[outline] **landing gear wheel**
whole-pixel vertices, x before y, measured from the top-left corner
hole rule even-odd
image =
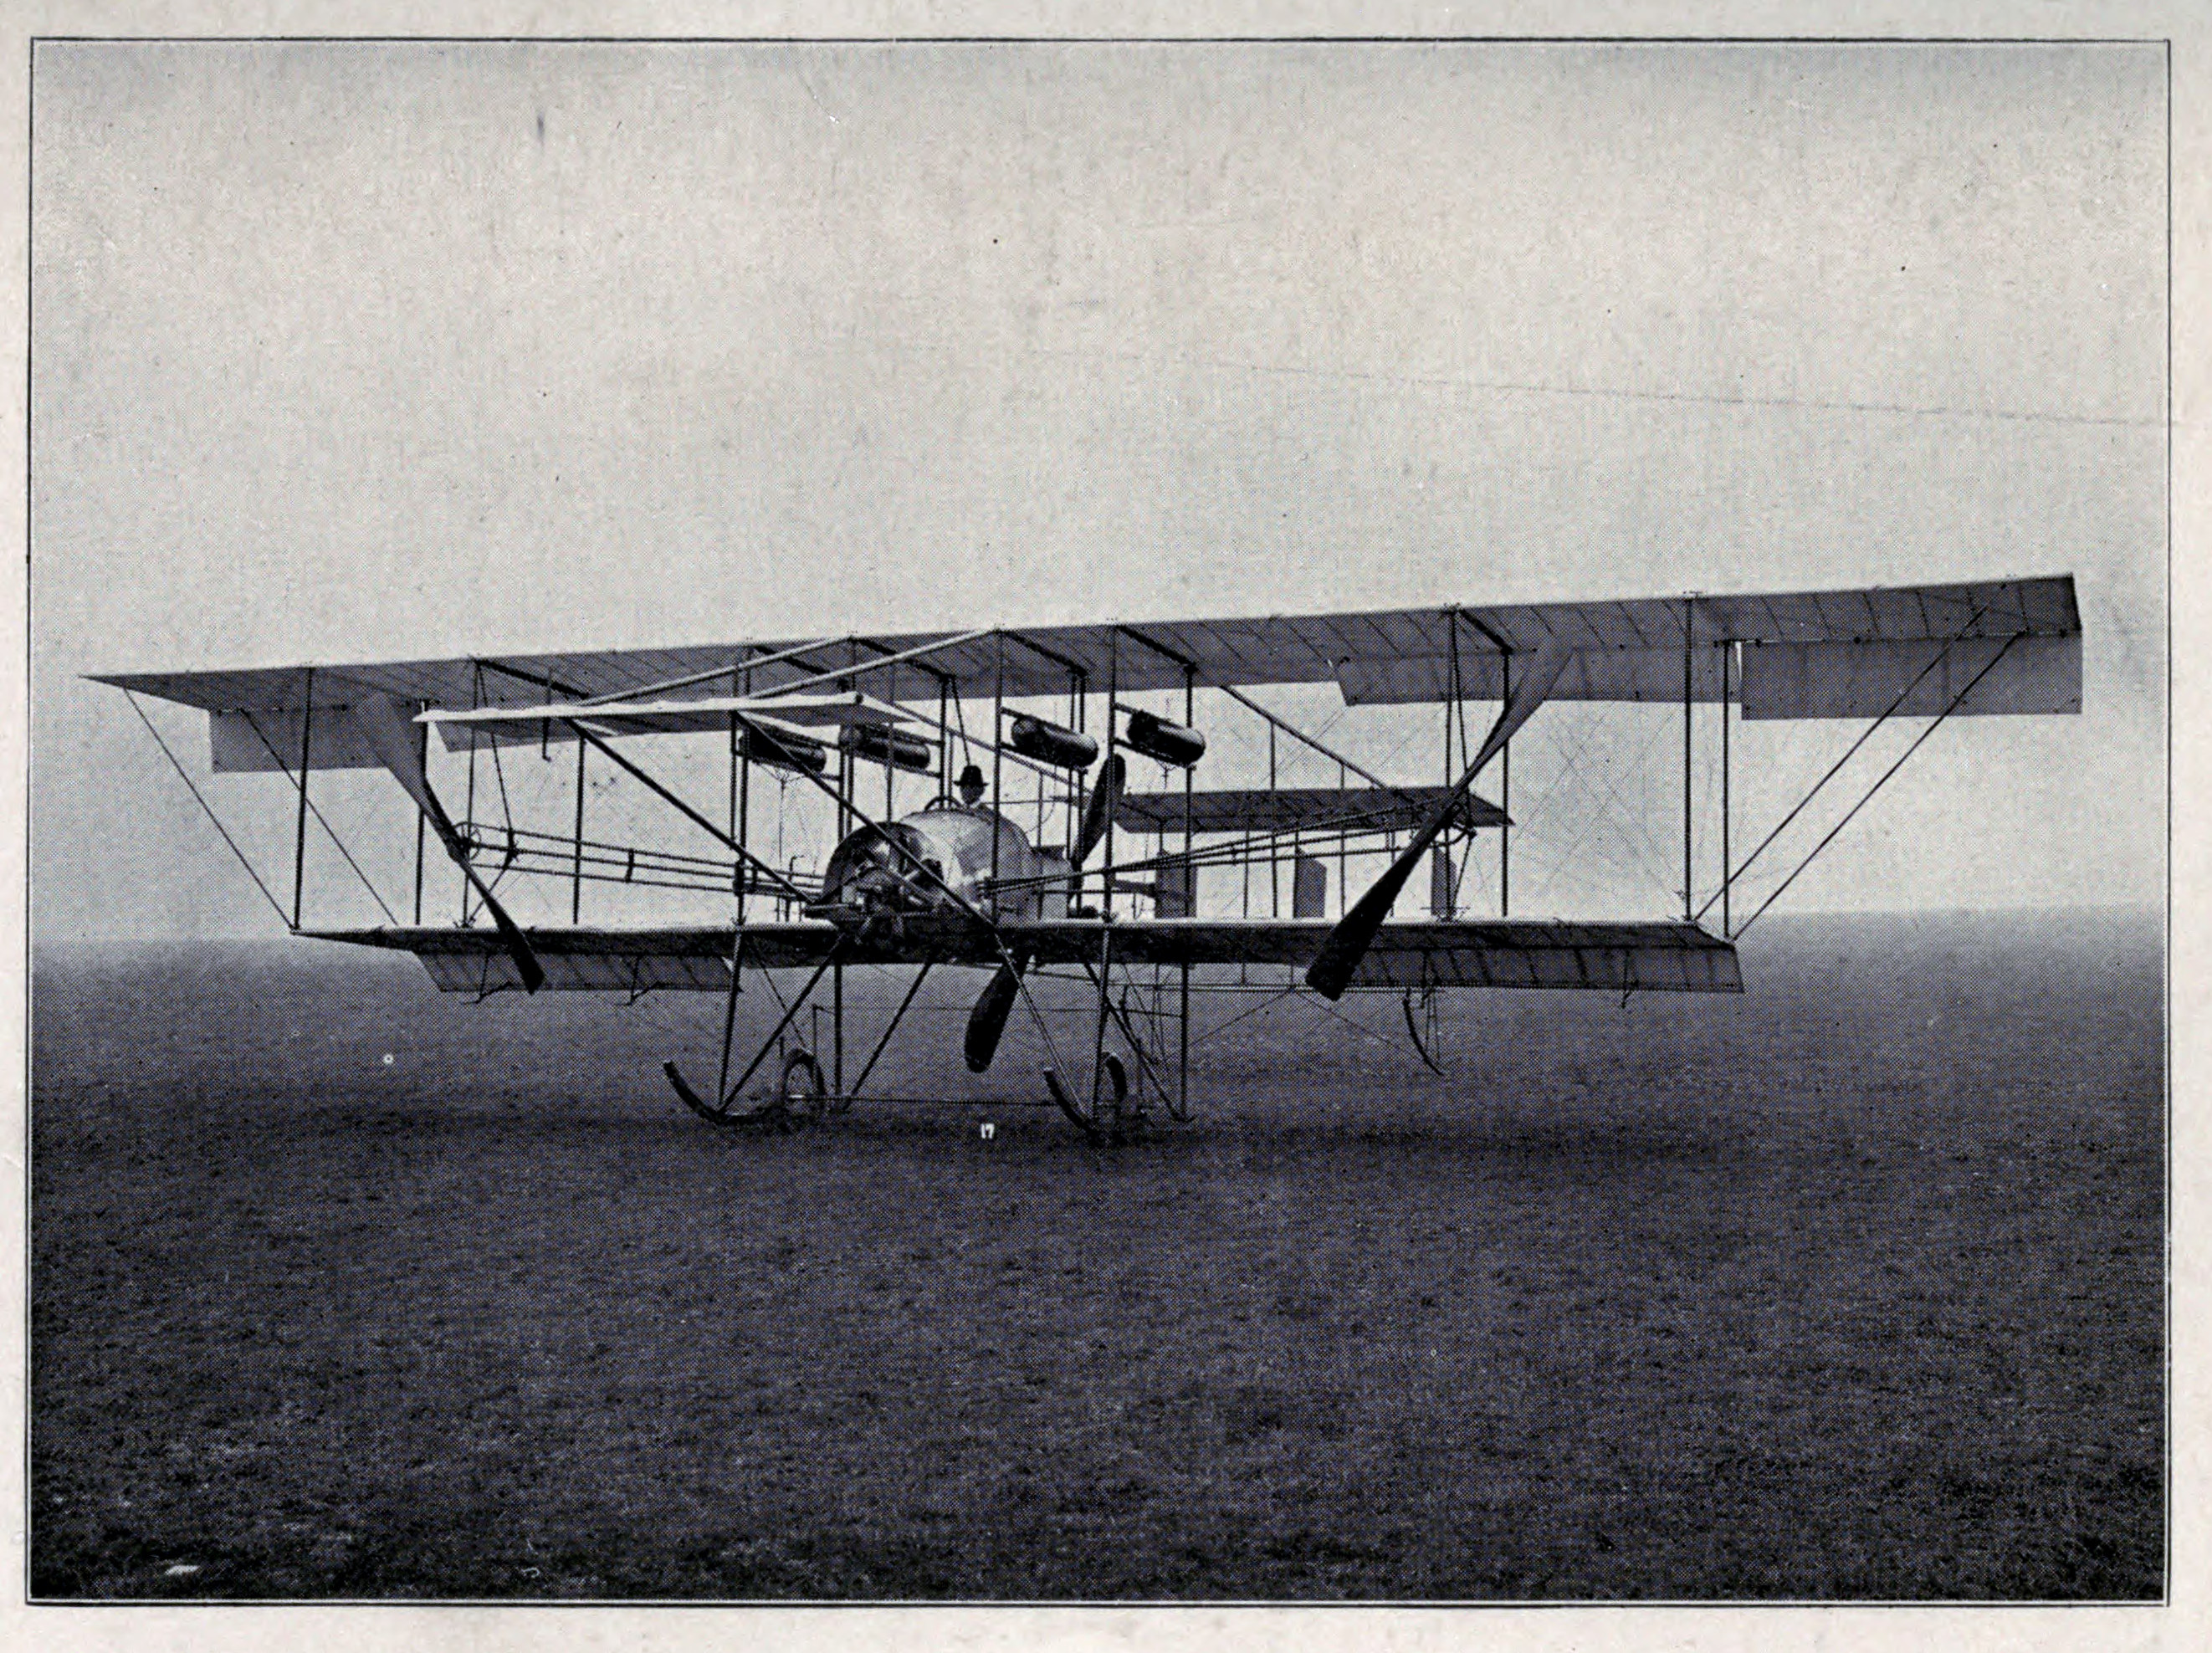
[[[1131,1105],[1131,1085],[1127,1067],[1118,1055],[1109,1051],[1103,1058],[1102,1067],[1109,1093],[1103,1100],[1109,1139],[1117,1143],[1133,1140],[1142,1135],[1148,1123],[1139,1092],[1134,1106]]]
[[[813,1055],[802,1048],[792,1050],[784,1060],[775,1105],[794,1123],[802,1123],[818,1117],[829,1109],[826,1085],[820,1066]]]
[[[1122,1121],[1129,1092],[1129,1081],[1126,1067],[1116,1054],[1108,1051],[1103,1057],[1103,1072],[1110,1092],[1108,1106],[1110,1120],[1118,1127]]]
[[[1062,1113],[1094,1144],[1117,1143],[1129,1139],[1143,1127],[1143,1114],[1127,1109],[1130,1085],[1127,1068],[1117,1055],[1110,1052],[1104,1054],[1098,1073],[1103,1083],[1095,1107],[1086,1112],[1069,1093],[1054,1071],[1047,1067],[1043,1074],[1052,1098]]]

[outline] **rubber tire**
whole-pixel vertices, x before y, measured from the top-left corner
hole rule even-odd
[[[1116,1054],[1109,1051],[1103,1054],[1102,1066],[1111,1095],[1103,1099],[1109,1110],[1110,1127],[1118,1132],[1122,1128],[1129,1091],[1129,1079],[1126,1067]]]
[[[826,1109],[826,1084],[820,1066],[813,1055],[804,1048],[795,1048],[787,1054],[783,1064],[778,1092],[784,1109],[796,1118],[809,1120],[819,1117]],[[794,1088],[794,1078],[804,1079],[799,1088]]]

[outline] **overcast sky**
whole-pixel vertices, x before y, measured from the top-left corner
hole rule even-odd
[[[1874,584],[2074,572],[2087,627],[2086,715],[1949,726],[1790,898],[1802,906],[1936,907],[2154,901],[2163,884],[2165,68],[2156,48],[108,46],[47,44],[33,65],[33,915],[37,933],[265,934],[272,925],[118,694],[77,680],[86,672],[711,641],[833,631]],[[285,842],[279,781],[216,781],[258,848]],[[1850,727],[1745,749],[1809,781]],[[161,722],[204,774],[197,718]]]

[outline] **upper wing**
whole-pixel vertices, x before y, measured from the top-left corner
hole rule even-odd
[[[1904,688],[1936,710],[2009,639],[2020,639],[1955,712],[2069,712],[2080,708],[2080,622],[2070,575],[2025,580],[1808,593],[1444,607],[1324,615],[921,633],[326,666],[106,675],[98,679],[210,712],[218,768],[279,768],[312,736],[313,768],[368,763],[342,710],[370,692],[434,708],[514,707],[610,696],[653,696],[669,726],[689,726],[665,699],[763,694],[839,672],[882,700],[957,696],[1060,696],[1073,685],[1133,691],[1334,681],[1351,704],[1500,699],[1515,659],[1558,636],[1577,651],[1551,698],[1614,702],[1741,699],[1747,716],[1871,716]],[[1745,645],[1741,679],[1724,682],[1721,644]],[[574,738],[572,731],[550,720],[528,727],[526,738]],[[1958,657],[1917,679],[1932,651],[1948,644]],[[316,727],[302,731],[302,711],[313,702]]]
[[[1386,923],[1352,979],[1353,987],[1563,988],[1611,990],[1740,992],[1742,987],[1735,947],[1694,925],[1678,922],[1564,923],[1538,921],[1444,921]],[[1302,968],[1313,959],[1332,925],[1327,921],[1065,921],[1010,922],[1000,927],[1009,946],[1042,965],[1096,965],[1109,942],[1114,963],[1173,965],[1262,964]],[[651,988],[726,991],[738,932],[726,927],[643,930],[546,929],[525,932],[551,988],[641,992]],[[520,985],[513,960],[495,933],[483,929],[423,928],[319,933],[319,938],[414,952],[441,990],[483,994]],[[997,965],[1000,960],[988,933],[964,920],[929,916],[845,939],[844,963]],[[812,968],[830,960],[841,933],[825,922],[745,925],[743,933],[745,963],[759,969]]]

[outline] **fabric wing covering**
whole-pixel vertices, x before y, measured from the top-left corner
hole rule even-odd
[[[609,732],[674,732],[721,715],[680,702],[769,695],[793,684],[861,691],[880,702],[989,697],[1001,679],[1009,699],[1060,697],[1079,684],[1095,694],[1111,682],[1122,692],[1335,682],[1348,704],[1501,699],[1517,659],[1559,637],[1576,649],[1551,698],[1583,701],[1680,702],[1686,685],[1692,699],[1740,698],[1748,717],[1863,717],[1916,683],[1905,711],[1941,710],[2003,647],[2004,654],[1954,708],[1957,714],[2076,712],[2081,705],[2080,621],[2070,575],[2014,580],[1808,593],[1439,607],[1301,617],[1158,622],[767,641],[690,647],[240,670],[105,675],[97,680],[207,711],[216,769],[276,769],[296,764],[304,743],[313,768],[361,767],[374,759],[349,724],[348,708],[373,693],[431,711],[459,712],[624,696],[652,700],[652,709]],[[577,738],[567,720],[488,726],[477,738],[561,741]],[[1729,645],[1741,645],[1741,675],[1723,669]],[[1947,657],[1923,678],[1932,650]]]
[[[1570,923],[1534,920],[1386,923],[1352,981],[1354,988],[1540,988],[1738,993],[1742,988],[1735,947],[1693,925],[1669,921]],[[551,988],[641,992],[653,988],[726,992],[738,933],[728,927],[651,930],[552,929],[526,933]],[[1131,963],[1304,967],[1316,955],[1331,927],[1327,921],[1194,921],[1114,923],[1115,957]],[[414,952],[441,990],[483,995],[520,985],[514,961],[495,936],[481,930],[422,928],[318,933],[324,939]],[[854,965],[932,963],[988,968],[998,957],[985,933],[961,919],[915,919],[897,933],[848,943],[841,959]],[[791,969],[826,960],[840,933],[826,923],[748,925],[743,934],[748,967]],[[1074,920],[1004,924],[1007,945],[1046,966],[1096,961],[1105,927],[1097,921]]]
[[[1397,788],[1290,787],[1199,791],[1126,793],[1117,801],[1115,824],[1126,830],[1150,835],[1176,835],[1188,828],[1192,833],[1409,830],[1419,825],[1443,805],[1450,791],[1447,787],[1412,786]],[[1471,794],[1463,799],[1451,818],[1461,828],[1488,828],[1507,823],[1506,813],[1495,804]]]

